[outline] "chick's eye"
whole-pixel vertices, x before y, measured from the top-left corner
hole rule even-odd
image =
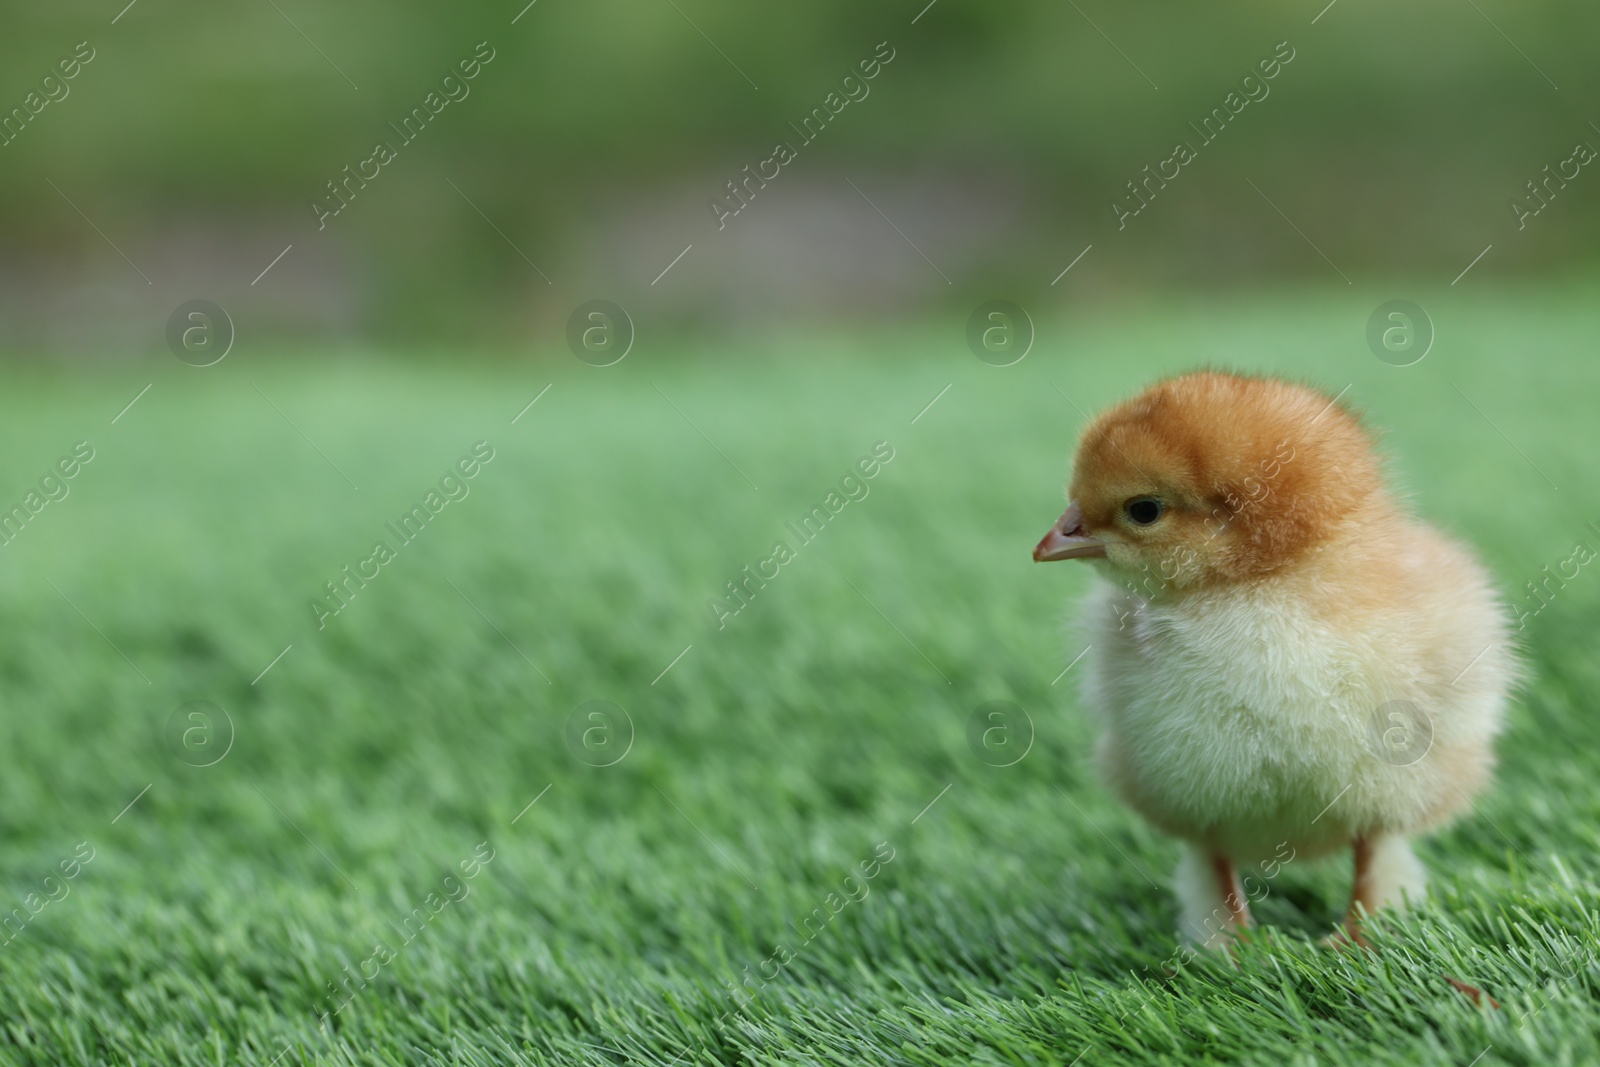
[[[1164,507],[1160,501],[1153,498],[1146,497],[1134,499],[1128,502],[1124,508],[1131,522],[1141,526],[1147,526],[1152,524],[1160,518],[1164,511]]]

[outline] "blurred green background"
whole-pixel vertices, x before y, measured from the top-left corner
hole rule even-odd
[[[1213,4],[923,0],[881,4],[602,0],[443,4],[264,0],[223,6],[186,0],[67,0],[9,10],[0,39],[0,108],[16,107],[83,40],[96,56],[0,153],[1,343],[20,349],[159,349],[164,314],[194,296],[218,301],[255,337],[378,337],[390,343],[538,343],[582,300],[606,296],[663,329],[850,316],[881,318],[996,296],[1079,309],[1142,291],[1245,286],[1287,278],[1337,285],[1347,277],[1450,279],[1491,242],[1480,275],[1540,274],[1592,265],[1600,229],[1595,177],[1586,167],[1522,230],[1508,203],[1586,140],[1594,144],[1600,11],[1593,4],[1449,0]],[[743,213],[719,231],[707,201],[756,164],[885,40],[895,58]],[[322,231],[310,204],[483,41],[496,58]],[[1120,230],[1110,204],[1222,101],[1282,41],[1296,57],[1139,217]],[[1048,284],[1089,243],[1095,250],[1067,284]],[[694,248],[658,285],[650,282],[689,244]],[[289,244],[294,247],[257,285],[250,282]]]

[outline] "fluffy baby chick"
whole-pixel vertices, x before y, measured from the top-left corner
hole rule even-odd
[[[1165,381],[1096,418],[1082,437],[1069,490],[1070,507],[1034,550],[1035,561],[1087,559],[1100,575],[1085,604],[1085,699],[1105,725],[1096,756],[1114,790],[1150,822],[1187,843],[1175,880],[1184,935],[1217,948],[1250,921],[1248,903],[1266,890],[1240,885],[1240,865],[1280,864],[1353,849],[1355,876],[1346,928],[1355,940],[1359,915],[1423,895],[1426,876],[1407,839],[1444,823],[1486,785],[1493,765],[1492,744],[1516,670],[1505,611],[1470,551],[1407,513],[1384,484],[1371,437],[1334,399],[1297,384],[1218,373],[1196,373]]]

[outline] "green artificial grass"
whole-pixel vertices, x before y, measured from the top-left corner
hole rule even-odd
[[[1035,350],[1009,369],[979,363],[952,322],[637,349],[613,368],[590,368],[558,350],[498,360],[428,363],[360,355],[286,361],[243,345],[212,369],[160,363],[18,369],[0,404],[1,503],[17,501],[82,440],[95,454],[1,551],[0,888],[12,918],[0,936],[0,1062],[23,1064],[564,1064],[1579,1063],[1600,1060],[1595,619],[1600,573],[1584,568],[1521,633],[1534,679],[1511,710],[1497,783],[1470,815],[1421,845],[1437,895],[1420,914],[1380,924],[1371,955],[1318,948],[1349,888],[1344,864],[1286,863],[1257,910],[1268,930],[1232,964],[1180,955],[1167,879],[1178,850],[1109,797],[1086,759],[1093,733],[1066,667],[1079,650],[1062,625],[1088,571],[1031,564],[1029,549],[1055,516],[1081,417],[1171,371],[1206,364],[1288,373],[1339,391],[1376,426],[1419,512],[1475,544],[1509,593],[1600,537],[1600,471],[1592,460],[1600,308],[1578,287],[1476,299],[1454,289],[1425,298],[1440,336],[1423,363],[1394,369],[1365,350],[1365,315],[1392,292],[1109,308],[1089,322],[1039,317]],[[1032,746],[1010,767],[981,762],[967,739],[974,709],[1000,699],[1027,711]],[[482,440],[494,455],[408,544],[388,530]],[[894,454],[809,544],[786,531],[880,443]],[[784,539],[793,555],[720,630],[709,602]],[[325,586],[347,565],[374,573],[335,615]],[[1502,1007],[1477,1009],[1443,981],[1447,974],[1481,985]],[[226,717],[187,718],[205,700]]]

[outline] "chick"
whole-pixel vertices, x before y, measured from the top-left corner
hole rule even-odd
[[[1175,881],[1182,934],[1209,947],[1222,947],[1250,921],[1249,902],[1265,893],[1240,884],[1239,867],[1311,860],[1350,847],[1356,869],[1345,930],[1358,942],[1361,915],[1423,896],[1426,875],[1408,840],[1461,812],[1490,779],[1495,736],[1518,671],[1505,609],[1470,551],[1407,513],[1385,485],[1371,437],[1333,398],[1285,381],[1206,372],[1169,379],[1094,419],[1080,442],[1065,513],[1034,550],[1035,561],[1089,559],[1100,577],[1085,601],[1085,702],[1104,723],[1096,758],[1114,790],[1152,824],[1186,843]]]

